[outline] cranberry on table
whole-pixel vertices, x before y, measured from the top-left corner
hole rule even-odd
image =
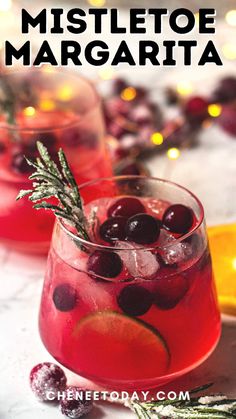
[[[160,232],[160,221],[150,215],[146,214],[138,214],[129,218],[126,225],[126,231],[127,239],[136,243],[143,244],[149,244],[153,243],[158,239]]]
[[[69,386],[66,390],[65,395],[65,399],[60,401],[60,403],[59,407],[62,414],[66,417],[72,419],[78,419],[83,416],[88,414],[91,410],[93,406],[93,404],[92,400],[86,400],[86,392],[80,388],[79,387]]]
[[[119,295],[118,294],[117,302],[122,311],[127,314],[133,316],[140,316],[145,314],[150,308],[153,302],[153,297],[149,290],[139,285],[131,284],[122,289]]]
[[[162,278],[157,281],[157,289],[154,295],[154,302],[157,307],[163,310],[168,310],[174,308],[184,297],[187,292],[189,287],[187,279],[182,275],[177,274],[169,277],[170,278]]]
[[[124,197],[119,199],[114,203],[110,206],[107,212],[108,217],[115,217],[117,216],[130,217],[139,213],[146,213],[145,208],[141,201],[138,199],[134,197]]]
[[[60,311],[65,312],[70,311],[75,308],[76,304],[77,306],[78,298],[77,293],[75,289],[70,285],[66,283],[65,284],[61,284],[57,286],[54,290],[52,298],[56,308]]]
[[[96,250],[90,255],[88,260],[87,265],[88,272],[90,272],[95,275],[107,278],[115,278],[121,273],[123,266],[120,256],[117,253],[109,251],[102,251]]]
[[[190,208],[185,206],[181,204],[175,204],[168,207],[163,216],[162,223],[164,228],[174,233],[183,234],[189,232],[193,224],[194,219],[193,212]]]
[[[124,240],[126,235],[125,230],[126,223],[127,219],[124,217],[110,217],[112,218],[108,218],[100,227],[99,230],[99,234],[102,239],[107,242],[111,243],[118,240]]]
[[[57,365],[53,363],[45,362],[46,363],[41,363],[37,365],[31,370],[30,375],[30,385],[33,392],[37,398],[41,401],[52,401],[56,399],[58,391],[63,391],[66,387],[67,380],[64,371]]]

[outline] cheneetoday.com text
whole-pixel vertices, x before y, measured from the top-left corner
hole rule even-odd
[[[58,391],[56,395],[54,391],[47,391],[47,400],[54,400],[55,398],[59,400],[75,400],[87,401],[91,400],[96,401],[110,401],[114,402],[118,401],[122,402],[129,401],[155,401],[153,400],[161,401],[168,400],[172,401],[177,400],[185,401],[190,400],[190,393],[187,391],[182,391],[178,392],[172,391],[165,392],[160,390],[156,392],[146,391],[134,391],[129,393],[125,391],[119,391],[121,392],[113,391],[101,391],[83,390],[74,392],[69,390],[64,391]]]

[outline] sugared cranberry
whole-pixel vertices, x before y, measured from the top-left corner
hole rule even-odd
[[[151,306],[153,301],[153,297],[149,290],[139,285],[131,284],[122,289],[117,299],[118,304],[122,311],[129,315],[134,316],[140,316],[145,314],[149,310]]]
[[[201,97],[195,96],[197,97],[192,97],[186,101],[184,108],[184,112],[187,119],[188,120],[192,123],[200,123],[204,121],[204,119],[208,117],[208,101],[205,99]]]
[[[88,414],[91,410],[93,406],[93,404],[92,400],[86,400],[86,392],[80,388],[79,387],[70,386],[68,386],[65,392],[65,398],[60,401],[60,403],[59,407],[62,414],[66,417],[72,419],[78,419],[83,416]]]
[[[108,212],[107,210],[108,217],[115,217],[117,216],[130,217],[139,213],[143,213],[146,212],[144,206],[141,201],[134,197],[125,197],[119,199],[113,204],[109,207]]]
[[[12,156],[11,166],[12,170],[16,172],[17,173],[26,175],[32,173],[32,166],[29,165],[26,160],[23,153],[19,152]],[[32,158],[32,156],[28,156],[26,157]]]
[[[189,208],[181,204],[176,204],[169,207],[168,207],[163,216],[162,222],[164,227],[164,228],[174,233],[183,234],[187,233],[190,229],[192,226],[194,218],[193,215],[193,211]]]
[[[160,309],[165,310],[171,309],[175,307],[182,299],[188,291],[188,283],[187,279],[183,276],[179,275],[173,275],[168,278],[164,278],[158,279],[157,284],[157,290],[155,291],[154,302]]]
[[[88,260],[87,267],[88,271],[96,275],[107,278],[114,278],[118,276],[121,272],[123,267],[121,259],[118,254],[114,252],[106,251],[102,251],[96,250],[90,255]]]
[[[66,312],[72,310],[76,306],[78,299],[77,293],[75,289],[70,285],[65,283],[65,284],[58,285],[54,290],[53,295],[53,301],[56,307],[59,311]]]
[[[66,384],[67,380],[64,372],[58,365],[48,362],[44,362],[46,363],[41,363],[37,365],[31,370],[30,375],[30,385],[33,392],[37,398],[41,401],[49,401],[53,400],[57,398],[57,393],[64,390],[66,388]]]
[[[100,227],[99,232],[100,236],[103,240],[111,243],[117,240],[124,240],[125,238],[125,228],[127,219],[124,217],[111,217],[106,220]]]
[[[146,214],[138,214],[129,218],[126,225],[126,233],[128,240],[141,244],[149,244],[154,243],[158,239],[160,232],[160,224],[159,220],[156,220],[153,216]]]

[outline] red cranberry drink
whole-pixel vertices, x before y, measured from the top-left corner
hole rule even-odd
[[[206,234],[202,205],[194,195],[176,184],[153,178],[131,176],[99,180],[80,187],[80,193],[84,199],[84,210],[90,241],[78,236],[73,227],[59,220],[55,225],[41,302],[39,324],[41,337],[45,346],[57,361],[76,373],[108,388],[124,390],[151,388],[173,379],[194,368],[206,359],[215,347],[219,338],[221,326]]]
[[[86,80],[63,73],[38,71],[25,72],[6,76],[7,98],[11,93],[12,107],[4,109],[0,121],[0,235],[1,240],[19,250],[29,252],[45,252],[48,248],[54,222],[54,218],[50,212],[41,211],[36,218],[31,203],[27,201],[15,203],[15,197],[20,189],[29,189],[31,185],[28,177],[32,172],[32,166],[29,166],[24,158],[35,159],[37,152],[36,141],[39,140],[46,144],[51,155],[55,157],[58,148],[63,145],[78,183],[83,183],[90,180],[111,175],[111,167],[104,143],[105,134],[99,99],[92,86]]]

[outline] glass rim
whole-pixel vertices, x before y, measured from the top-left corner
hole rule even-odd
[[[175,182],[168,180],[156,177],[151,176],[129,175],[121,175],[119,176],[105,177],[83,183],[84,184],[79,185],[79,190],[102,181],[123,180],[128,179],[132,180],[138,179],[151,180],[156,181],[163,184],[172,185],[177,188],[185,192],[192,197],[197,204],[200,210],[200,216],[195,226],[187,233],[175,239],[175,241],[167,244],[163,246],[152,246],[148,247],[143,246],[137,247],[139,248],[134,247],[127,249],[128,248],[117,247],[106,245],[96,243],[88,241],[76,235],[69,230],[61,218],[56,218],[60,226],[65,232],[69,236],[76,242],[78,242],[83,246],[96,250],[113,251],[133,251],[131,250],[140,251],[142,250],[151,251],[159,249],[168,248],[176,244],[181,243],[193,234],[200,228],[204,221],[205,214],[204,213],[204,209],[202,204],[198,197],[188,189],[182,186]]]
[[[55,75],[53,74],[68,76],[75,79],[80,79],[88,85],[91,89],[94,95],[93,103],[83,113],[76,115],[72,121],[67,124],[63,125],[52,125],[46,128],[38,127],[22,127],[22,128],[15,124],[3,123],[0,122],[0,129],[5,129],[13,132],[17,131],[21,133],[33,133],[52,132],[55,130],[62,130],[70,128],[80,124],[83,120],[79,120],[81,116],[84,118],[97,107],[101,105],[101,98],[97,91],[93,82],[81,74],[76,74],[75,72],[59,71],[58,69],[54,69],[52,73],[42,69],[30,69],[31,72],[36,73],[46,74],[50,74]],[[29,72],[26,70],[13,70],[15,71],[10,71],[4,74],[5,77],[18,75],[22,74],[26,74]]]

